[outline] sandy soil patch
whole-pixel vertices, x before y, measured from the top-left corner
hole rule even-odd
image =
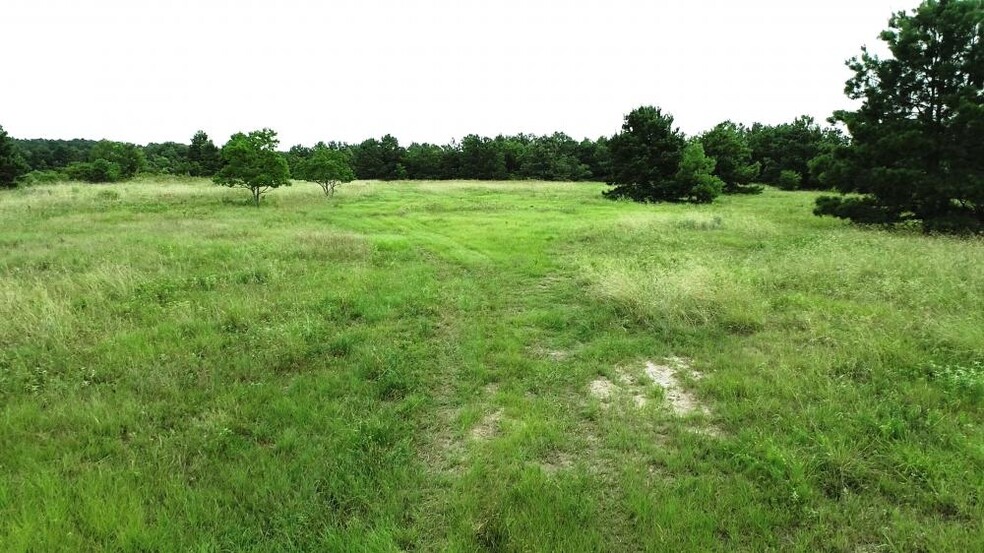
[[[589,388],[590,394],[594,397],[606,403],[613,395],[617,388],[610,380],[603,376],[596,379],[590,383]]]
[[[683,386],[682,379],[700,380],[704,375],[692,369],[690,359],[672,356],[664,359],[662,363],[647,362],[641,371],[637,374],[622,368],[616,368],[611,379],[601,375],[589,384],[589,394],[600,401],[602,408],[607,409],[618,398],[628,399],[637,408],[644,408],[653,398],[653,386],[657,386],[661,389],[665,404],[676,416],[683,417],[694,414],[711,415],[710,410],[692,393]],[[709,426],[703,426],[692,429],[697,433],[710,436],[721,436],[720,430]]]
[[[666,364],[656,364],[652,362],[647,362],[645,368],[645,374],[654,383],[662,388],[667,402],[675,414],[683,416],[696,412],[708,414],[707,408],[701,404],[695,396],[682,387],[677,376],[677,372],[689,371],[689,363],[679,358],[669,358]],[[690,371],[692,376],[697,373]]]

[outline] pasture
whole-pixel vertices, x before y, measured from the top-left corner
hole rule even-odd
[[[331,201],[308,182],[273,191],[257,210],[246,195],[191,178],[106,185],[56,184],[0,191],[0,550],[311,551],[971,551],[984,549],[984,240],[866,229],[812,216],[813,193],[767,190],[763,196],[728,196],[706,206],[614,202],[601,198],[602,184],[519,182],[360,182],[344,185]]]

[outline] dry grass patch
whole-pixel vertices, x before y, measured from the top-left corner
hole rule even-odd
[[[483,441],[491,439],[497,436],[500,431],[500,424],[503,417],[503,409],[488,414],[472,429],[470,434],[473,439]]]

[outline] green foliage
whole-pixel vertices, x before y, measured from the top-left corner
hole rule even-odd
[[[626,116],[621,133],[615,136],[608,145],[611,157],[612,189],[604,194],[611,198],[625,198],[645,202],[656,201],[708,203],[721,194],[725,184],[720,178],[714,175],[716,161],[705,154],[703,145],[696,141],[688,144],[680,131],[674,128],[672,115],[661,113],[660,108],[640,107]]]
[[[706,154],[715,159],[717,163],[713,174],[724,182],[723,194],[759,193],[763,190],[761,186],[750,185],[759,176],[761,165],[757,162],[752,162],[752,150],[748,138],[748,131],[744,126],[736,124],[730,121],[725,121],[706,132],[699,138]]]
[[[460,178],[472,178],[482,180],[503,180],[507,178],[505,153],[493,139],[472,134],[464,137],[460,146],[459,164]]]
[[[344,152],[330,148],[323,143],[319,143],[312,150],[309,156],[299,162],[296,177],[302,179],[318,183],[327,197],[332,197],[338,184],[349,182],[355,179],[355,174],[349,163],[348,155]]]
[[[119,172],[111,181],[91,181],[95,182],[111,182],[133,178],[146,166],[146,160],[141,149],[133,144],[102,140],[95,144],[89,152],[89,161],[93,164],[95,172]],[[110,165],[115,165],[115,169],[110,170]]]
[[[313,148],[307,147],[300,144],[296,144],[289,149],[285,155],[292,176],[296,178],[301,178],[301,164],[308,159],[309,159],[313,152]]]
[[[32,183],[48,182],[57,174],[61,178],[96,183],[115,182],[131,178],[148,166],[143,149],[133,144],[121,143],[105,140],[97,142],[82,140],[53,140],[35,139],[20,142],[29,153],[28,164],[34,172],[29,179]]]
[[[846,218],[856,222],[892,223],[910,220],[920,221],[926,231],[984,231],[984,61],[984,5],[978,0],[927,0],[910,13],[900,12],[890,17],[889,28],[880,34],[892,56],[883,59],[862,48],[862,55],[847,62],[856,75],[848,81],[845,91],[850,99],[863,101],[858,111],[837,111],[833,119],[846,125],[853,141],[834,150],[817,168],[823,171],[822,178],[844,194],[859,193],[863,198],[825,198],[818,200],[816,214]]]
[[[779,188],[785,190],[796,190],[801,187],[803,180],[803,176],[799,172],[791,170],[782,170],[776,180],[775,185]]]
[[[73,180],[92,183],[108,183],[117,182],[123,179],[121,168],[119,164],[103,158],[98,158],[90,162],[77,162],[69,164],[64,170],[64,173],[69,180]]]
[[[444,148],[438,145],[413,143],[406,150],[403,160],[403,164],[413,179],[435,179],[452,178],[453,175],[446,174],[444,160],[446,156]]]
[[[581,163],[588,168],[592,180],[604,182],[611,180],[611,158],[609,146],[609,139],[603,136],[594,141],[586,138],[578,145],[578,157]]]
[[[279,143],[274,130],[262,129],[248,134],[238,133],[232,136],[221,150],[223,166],[213,179],[216,184],[229,187],[242,187],[251,191],[254,203],[258,207],[262,195],[275,188],[290,185],[290,173],[287,161],[276,149]]]
[[[13,187],[18,178],[29,170],[29,167],[20,154],[16,143],[10,138],[5,130],[0,125],[0,188]]]
[[[703,146],[700,142],[695,141],[690,143],[683,149],[678,171],[673,179],[680,189],[689,191],[686,199],[695,203],[709,203],[722,193],[724,182],[714,174],[716,162],[714,158],[709,157],[705,154]]]
[[[89,152],[96,143],[95,141],[79,139],[68,140],[46,139],[16,139],[20,152],[30,169],[43,171],[63,168],[74,162],[83,162],[89,160]]]
[[[566,134],[562,133],[556,133],[552,135],[534,138],[524,147],[520,156],[520,164],[519,173],[525,178],[552,181],[581,181],[590,179],[592,175],[591,168],[579,160],[579,144]]]
[[[107,183],[130,179],[135,176],[147,166],[147,162],[143,150],[133,144],[103,140],[90,145],[86,155],[87,161],[74,161],[65,166],[63,172],[68,179],[94,183]]]
[[[388,133],[379,140],[369,139],[358,145],[354,150],[353,166],[358,179],[365,179],[395,180],[400,178],[398,172],[404,152],[397,139]]]
[[[192,171],[192,166],[189,160],[189,145],[173,142],[164,143],[150,143],[143,147],[143,152],[147,161],[146,170],[152,173],[163,175],[190,175]]]
[[[189,171],[192,176],[201,176],[208,177],[216,175],[222,167],[223,163],[222,157],[218,147],[213,142],[204,131],[200,130],[195,133],[187,150],[187,160],[190,166]]]
[[[611,139],[609,145],[612,179],[608,184],[614,188],[606,192],[606,196],[612,198],[627,198],[637,201],[680,201],[691,196],[691,189],[679,185],[675,180],[686,141],[682,133],[673,126],[673,117],[655,107],[647,106],[638,108],[626,115],[620,133]]]
[[[66,176],[62,171],[52,170],[46,170],[42,171],[37,170],[31,171],[23,175],[18,179],[17,184],[26,186],[42,184],[50,184],[66,180]]]
[[[810,170],[810,162],[819,156],[827,154],[836,146],[844,143],[844,137],[835,129],[821,127],[810,116],[800,116],[792,122],[773,126],[755,123],[747,133],[748,143],[752,150],[751,161],[759,164],[761,169],[759,181],[763,183],[778,186],[781,171],[794,171],[805,177],[801,188],[810,189],[830,188],[814,174]]]
[[[842,217],[866,224],[881,224],[885,225],[894,223],[900,220],[900,214],[896,211],[878,203],[875,199],[868,197],[844,197],[822,196],[815,200],[814,214],[819,216],[835,213]]]

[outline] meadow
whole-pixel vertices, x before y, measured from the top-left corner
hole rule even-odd
[[[53,184],[0,192],[0,551],[109,550],[136,551],[984,551],[984,240],[862,228],[811,214],[815,194],[768,189],[762,196],[722,197],[712,205],[635,204],[602,199],[602,184],[519,182],[358,182],[344,185],[331,201],[309,182],[274,191],[255,209],[246,193],[212,186],[207,180],[142,180],[114,185]]]

